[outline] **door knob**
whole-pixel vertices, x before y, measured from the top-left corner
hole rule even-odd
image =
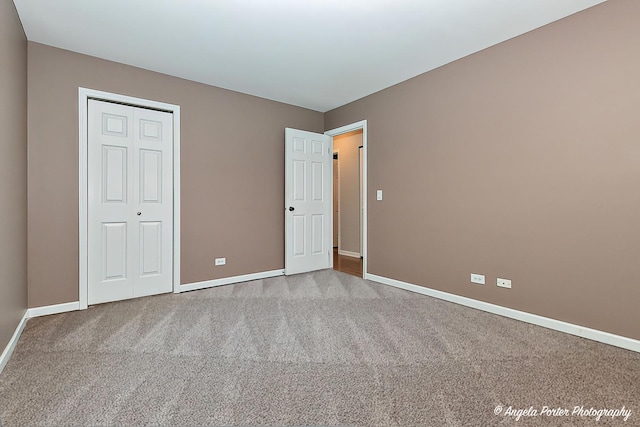
[[[137,212],[137,215],[140,216],[141,214],[141,212]]]
[[[296,209],[293,207],[289,207],[289,211],[293,211]]]

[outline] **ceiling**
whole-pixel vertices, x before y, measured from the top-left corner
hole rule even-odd
[[[460,58],[602,2],[604,0],[14,0],[25,30],[28,40],[286,103],[325,112]]]

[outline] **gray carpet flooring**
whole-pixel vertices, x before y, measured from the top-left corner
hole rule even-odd
[[[640,425],[640,354],[624,350],[367,281],[339,272],[329,270],[289,277],[278,277],[175,295],[171,294],[100,305],[84,310],[29,320],[13,355],[0,378],[0,425],[161,425],[414,426],[575,425]],[[516,417],[493,414],[497,405],[514,409],[568,408],[629,409],[633,411],[626,423],[620,418],[565,416]]]

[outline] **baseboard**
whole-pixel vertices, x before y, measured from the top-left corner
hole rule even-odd
[[[484,311],[547,328],[603,343],[633,351],[640,352],[640,341],[633,339],[549,318],[517,310],[432,289],[397,280],[371,274],[366,274],[366,279],[377,282],[451,302]]]
[[[75,311],[80,309],[80,305],[78,301],[72,302],[45,306],[30,308],[27,313],[29,318],[44,316],[53,314],[57,314],[71,311]]]
[[[262,279],[284,275],[284,270],[280,269],[276,270],[248,274],[217,279],[180,285],[179,292],[183,292],[196,290],[242,282]]]
[[[357,258],[361,258],[361,257],[360,253],[350,251],[342,250],[339,249],[338,252],[339,255],[347,256]]]
[[[8,362],[17,344],[23,330],[24,330],[27,320],[29,319],[27,310],[20,321],[13,335],[4,350],[0,356],[0,374]]]

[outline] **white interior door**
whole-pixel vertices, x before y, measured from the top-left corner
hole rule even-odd
[[[164,112],[94,100],[88,100],[88,219],[88,303],[93,304],[167,292],[172,291],[173,206],[172,147],[173,143],[172,114]]]
[[[332,212],[331,137],[310,132],[287,128],[285,132],[285,271],[287,275],[323,269],[331,267],[332,247]]]

